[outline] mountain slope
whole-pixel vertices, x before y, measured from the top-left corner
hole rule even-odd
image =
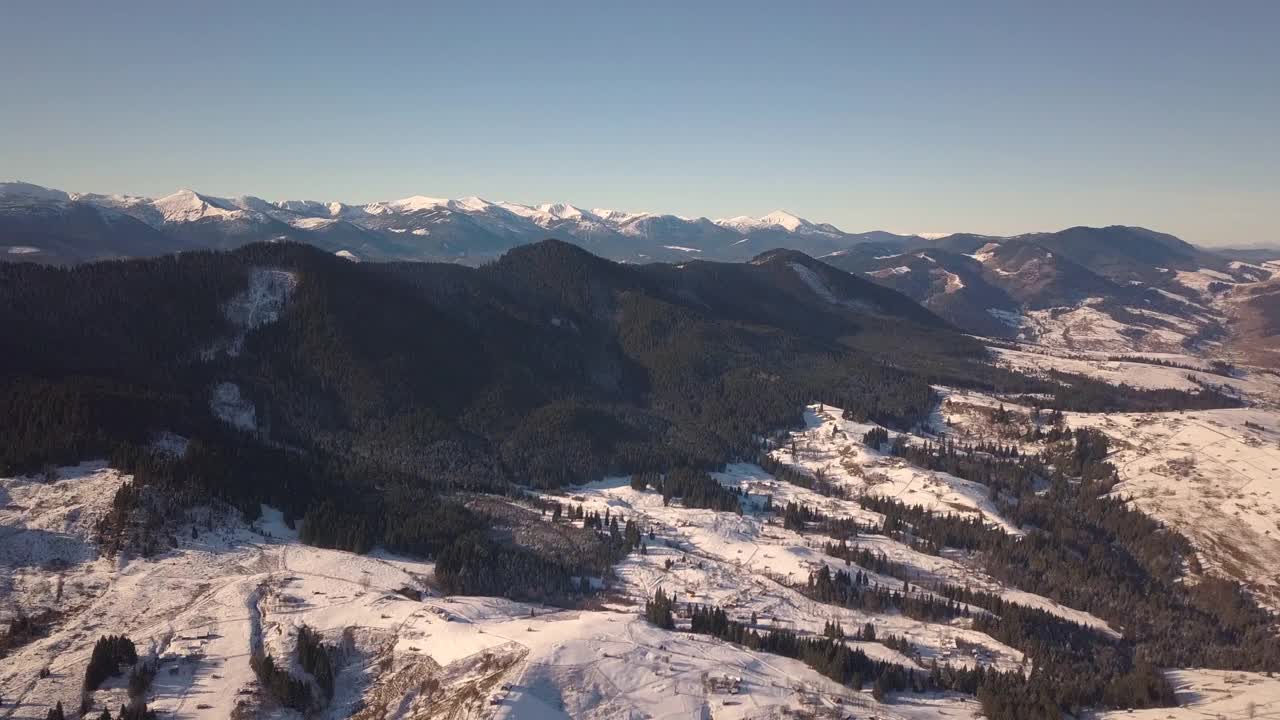
[[[1173,236],[1137,227],[1112,226],[1103,228],[1076,227],[1053,233],[1035,234],[1027,239],[1048,250],[1060,254],[1097,274],[1117,282],[1140,281],[1150,283],[1157,282],[1165,276],[1168,269],[1193,270],[1207,268],[1226,271],[1228,264],[1225,259],[1197,248]]]
[[[999,337],[1012,335],[1014,331],[1002,318],[1017,311],[1020,305],[1006,290],[987,278],[988,273],[980,262],[969,256],[943,249],[933,249],[910,252],[894,252],[889,248],[878,245],[871,249],[847,253],[827,259],[835,266],[864,275],[878,283],[902,292],[957,326],[986,335]]]
[[[3,370],[18,392],[6,414],[16,423],[40,410],[38,376],[73,377],[75,403],[118,419],[117,439],[139,441],[154,431],[205,432],[213,419],[204,406],[214,385],[233,383],[259,420],[256,433],[275,442],[353,454],[407,473],[454,466],[464,446],[481,483],[512,476],[552,484],[620,468],[634,444],[647,445],[683,426],[666,451],[699,464],[727,460],[751,435],[793,419],[798,394],[822,391],[835,399],[858,388],[870,393],[866,410],[893,422],[913,422],[927,414],[928,384],[901,371],[883,369],[873,359],[891,336],[964,370],[984,352],[905,298],[801,256],[753,265],[699,263],[691,272],[664,265],[637,267],[605,261],[569,244],[550,241],[516,248],[496,263],[477,269],[431,264],[356,264],[295,244],[253,245],[231,254],[192,253],[156,260],[61,269],[4,264]],[[238,329],[228,309],[252,291],[256,268],[286,273],[290,284],[278,321]],[[68,431],[63,439],[23,430],[6,462],[70,461],[85,447],[109,450],[98,432]],[[544,449],[515,440],[555,429],[566,444],[579,446],[573,459],[543,462]],[[729,414],[737,419],[721,434],[684,425]],[[800,279],[792,264],[825,279],[821,294]],[[750,379],[764,371],[778,380],[762,387]],[[179,409],[162,428],[155,419],[170,412],[164,401]],[[56,421],[73,427],[85,417],[71,413]]]
[[[1273,278],[1262,282],[1234,287],[1225,298],[1227,311],[1233,319],[1228,347],[1246,361],[1269,367],[1280,366],[1280,282],[1280,278]],[[1276,263],[1269,263],[1272,268]]]
[[[1232,318],[1223,303],[1227,289],[1264,280],[1272,272],[1266,268],[1229,260],[1167,235],[1143,229],[1117,226],[1105,228],[1073,228],[1055,233],[1038,233],[1005,238],[966,234],[864,246],[831,255],[829,262],[905,293],[959,327],[990,336],[1019,339],[1065,349],[1119,352],[1203,352],[1218,347]]]
[[[32,186],[0,184],[0,251],[7,260],[71,263],[85,260],[158,255],[184,249],[174,238],[127,214],[102,210],[90,204],[71,200],[66,194]]]

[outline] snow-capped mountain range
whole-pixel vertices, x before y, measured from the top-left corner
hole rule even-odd
[[[563,203],[528,205],[469,197],[450,199],[418,195],[361,205],[303,200],[270,201],[251,196],[217,197],[185,189],[160,198],[68,192],[20,182],[0,183],[0,244],[26,259],[67,262],[205,247],[224,248],[259,240],[289,239],[308,242],[348,257],[375,260],[400,259],[482,262],[516,246],[552,237],[571,241],[607,258],[636,262],[690,259],[746,260],[767,249],[782,246],[821,256],[869,240],[908,237],[885,233],[851,233],[780,210],[758,217],[740,216],[726,219],[692,218],[670,214],[582,208]]]
[[[254,242],[290,240],[307,243],[352,261],[425,260],[481,265],[518,246],[553,238],[576,244],[601,257],[626,262],[748,261],[776,248],[795,250],[903,293],[961,328],[984,335],[1050,341],[1059,335],[1074,349],[1177,351],[1216,342],[1236,304],[1230,290],[1270,279],[1278,268],[1240,260],[1190,245],[1172,236],[1137,227],[1078,228],[1005,237],[959,233],[906,235],[878,231],[851,233],[780,210],[758,217],[741,216],[724,219],[582,207],[562,203],[530,205],[468,197],[449,199],[418,195],[362,205],[301,200],[270,201],[250,196],[226,198],[183,189],[160,198],[70,192],[17,182],[0,184],[0,260],[69,264],[99,259],[153,256],[194,249],[228,249]],[[1271,293],[1252,298],[1254,305],[1274,302]],[[1099,335],[1103,326],[1114,327],[1115,333]]]

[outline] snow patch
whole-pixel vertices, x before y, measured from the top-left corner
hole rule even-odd
[[[181,435],[167,431],[154,434],[150,446],[153,451],[176,458],[180,458],[185,455],[189,444],[189,439]]]
[[[234,358],[241,353],[247,333],[266,324],[277,321],[297,283],[297,276],[292,272],[278,269],[254,268],[249,273],[248,288],[228,301],[223,308],[224,314],[236,329],[235,335],[205,352],[206,359],[223,351]]]
[[[788,232],[795,232],[803,228],[808,228],[814,226],[810,222],[784,210],[777,210],[760,217],[740,216],[714,221],[720,226],[744,232],[774,228],[779,228]]]
[[[1020,313],[1003,310],[996,308],[987,308],[986,312],[996,319],[1014,328],[1020,328],[1026,320]]]
[[[943,271],[945,278],[945,283],[944,294],[950,294],[958,291],[964,288],[965,284],[957,274],[947,271]]]
[[[389,210],[404,212],[415,212],[436,209],[448,205],[450,200],[416,195],[384,203],[374,203],[366,207],[366,211],[372,214],[381,214]]]
[[[330,218],[322,218],[308,217],[306,218],[299,218],[291,220],[289,224],[301,229],[313,230],[337,224],[337,220]]]
[[[912,270],[909,266],[897,266],[890,268],[886,268],[866,273],[870,276],[880,278],[884,278],[893,276],[897,276],[909,274]]]
[[[810,268],[799,263],[789,262],[788,267],[816,294],[828,302],[834,304],[842,304],[820,276]]]
[[[215,417],[238,429],[246,431],[255,431],[257,427],[255,406],[246,398],[242,397],[241,390],[237,384],[230,382],[221,382],[213,387],[210,402],[210,408]]]
[[[1197,271],[1177,271],[1175,277],[1176,282],[1199,293],[1203,296],[1212,295],[1210,286],[1217,283],[1235,284],[1235,279],[1223,273],[1211,270],[1201,269]]]

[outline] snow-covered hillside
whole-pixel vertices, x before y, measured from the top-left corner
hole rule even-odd
[[[434,588],[432,563],[375,552],[365,556],[303,546],[270,508],[250,526],[223,512],[198,511],[169,537],[172,548],[152,558],[97,556],[93,529],[126,477],[99,464],[61,470],[57,477],[0,480],[6,498],[3,565],[13,578],[2,597],[6,616],[58,613],[49,633],[14,651],[0,671],[5,717],[34,717],[57,701],[74,707],[92,642],[105,633],[126,633],[160,668],[146,698],[151,708],[179,717],[247,717],[272,706],[247,663],[254,651],[289,658],[301,624],[315,629],[342,651],[337,688],[326,717],[558,717],[772,717],[801,708],[837,714],[850,711],[886,718],[969,717],[977,710],[972,697],[902,694],[886,704],[828,680],[802,663],[695,635],[657,630],[636,613],[660,586],[692,603],[717,605],[764,631],[775,629],[817,635],[832,620],[852,629],[872,623],[880,637],[901,637],[910,652],[873,641],[848,641],[873,658],[925,670],[934,663],[1013,670],[1028,667],[1024,654],[974,629],[969,618],[926,622],[891,611],[856,610],[814,601],[803,589],[810,574],[825,565],[835,571],[848,565],[822,550],[829,537],[787,529],[767,506],[794,502],[873,525],[881,518],[850,500],[826,496],[776,478],[753,464],[733,464],[714,477],[746,495],[742,514],[666,504],[659,493],[635,490],[625,478],[608,479],[545,498],[636,521],[650,533],[644,553],[633,553],[617,565],[604,600],[592,609],[566,610],[490,598],[442,597]],[[865,447],[860,438],[873,425],[840,420],[840,409],[813,405],[804,428],[778,440],[774,458],[852,492],[872,492],[930,506],[974,513],[1016,534],[971,482],[914,467]],[[983,589],[1118,637],[1102,619],[1032,594],[1001,586],[960,551],[931,556],[878,534],[856,539],[900,568],[893,577],[867,572],[871,583],[899,589],[905,572],[915,595],[945,583]],[[124,701],[122,682],[110,682],[89,697],[93,706]]]
[[[915,665],[937,657],[958,664],[981,662],[1016,668],[1021,654],[961,625],[921,623],[898,617],[854,614],[812,602],[787,585],[824,558],[800,537],[755,517],[663,506],[660,498],[609,480],[580,490],[585,503],[652,520],[657,540],[646,555],[634,555],[618,568],[617,592],[596,610],[564,610],[492,598],[442,597],[432,590],[432,564],[377,552],[364,556],[303,546],[274,510],[248,526],[223,513],[200,513],[172,537],[173,548],[153,558],[95,558],[91,528],[125,477],[96,464],[62,470],[57,479],[6,479],[2,565],[12,578],[2,596],[5,615],[51,609],[60,614],[50,634],[22,647],[0,664],[1,717],[37,717],[56,702],[78,707],[81,680],[93,641],[104,633],[125,633],[159,669],[145,699],[163,716],[186,718],[248,717],[271,705],[257,685],[247,660],[256,647],[276,657],[289,657],[300,625],[313,627],[341,650],[337,689],[325,717],[686,717],[772,717],[793,708],[847,708],[885,718],[931,718],[943,713],[973,714],[974,701],[957,696],[911,696],[887,706],[833,682],[795,660],[753,652],[708,637],[659,631],[636,614],[636,603],[661,584],[694,599],[721,603],[739,613],[758,612],[763,626],[815,632],[834,617],[851,627],[866,621],[909,638],[920,653],[914,659],[874,643],[860,643],[872,656]],[[127,700],[121,681],[111,681],[89,696],[91,707],[116,706]],[[769,481],[760,471],[738,468],[724,481]]]
[[[146,698],[151,708],[180,717],[250,716],[271,705],[247,663],[254,651],[289,658],[303,623],[342,650],[337,689],[327,717],[484,717],[770,717],[803,707],[822,712],[855,711],[883,718],[971,717],[976,703],[960,695],[901,695],[886,704],[826,679],[804,664],[701,636],[656,630],[637,612],[660,586],[692,603],[717,605],[766,632],[775,628],[815,636],[832,620],[852,629],[874,624],[879,638],[898,637],[910,651],[873,641],[848,641],[870,657],[925,671],[934,663],[1010,670],[1028,667],[1024,654],[974,629],[970,618],[923,622],[889,610],[858,610],[817,602],[804,591],[811,571],[848,567],[822,549],[831,537],[788,529],[767,506],[794,502],[873,525],[881,518],[850,500],[828,497],[776,478],[755,465],[737,463],[714,477],[746,495],[741,514],[667,504],[657,492],[635,490],[625,478],[608,479],[545,498],[637,521],[649,534],[644,553],[633,553],[616,566],[603,601],[591,609],[566,610],[488,598],[442,597],[434,588],[432,563],[375,552],[365,556],[303,546],[274,510],[248,526],[225,513],[200,510],[170,534],[171,548],[152,558],[98,556],[93,531],[125,477],[99,464],[65,469],[56,477],[0,480],[7,498],[3,563],[14,579],[5,589],[3,608],[8,617],[57,612],[48,634],[14,651],[0,672],[6,717],[33,717],[56,702],[75,707],[92,641],[106,633],[126,633],[160,668]],[[859,441],[870,425],[843,421],[838,407],[811,406],[806,427],[779,441],[776,459],[854,492],[863,490],[980,515],[1016,534],[970,483],[882,456]],[[882,535],[865,534],[856,541],[899,567],[894,577],[867,572],[871,583],[899,589],[907,572],[912,593],[924,597],[941,583],[963,584],[1116,635],[1108,623],[1076,609],[998,584],[959,551],[930,556]],[[113,680],[88,698],[93,707],[124,701],[124,686]]]
[[[1042,347],[1023,345],[1018,348],[991,348],[999,364],[1032,375],[1060,372],[1094,378],[1112,384],[1144,389],[1173,389],[1195,393],[1208,388],[1273,408],[1280,397],[1280,377],[1259,369],[1246,370],[1217,366],[1201,357],[1168,353],[1151,353],[1112,355],[1105,352],[1081,352],[1047,351]]]
[[[1262,265],[1246,263],[1144,228],[1114,226],[1103,228],[1077,228],[1003,238],[966,234],[902,242],[875,242],[840,250],[823,257],[829,264],[867,276],[908,295],[951,322],[974,333],[1035,344],[1049,349],[1073,352],[1217,353],[1237,322],[1235,311],[1250,289],[1267,282],[1274,270]]]
[[[1267,394],[1245,395],[1256,401],[1247,408],[1156,413],[1065,413],[1068,426],[1095,428],[1107,433],[1116,447],[1109,459],[1117,467],[1121,482],[1113,492],[1128,499],[1146,513],[1172,526],[1191,540],[1206,568],[1239,581],[1255,592],[1259,601],[1280,612],[1280,496],[1280,413],[1275,402],[1280,398],[1272,375],[1259,385]],[[982,428],[984,412],[1001,405],[1014,412],[1029,413],[1027,408],[979,393],[949,391],[943,414],[948,422],[959,428]],[[1138,372],[1127,375],[1131,384],[1149,382],[1158,387],[1161,368],[1146,366],[1151,369],[1145,380]]]

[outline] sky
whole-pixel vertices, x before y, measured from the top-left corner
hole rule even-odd
[[[653,211],[714,218],[785,210],[850,231],[1018,233],[1079,225],[1140,224],[1210,246],[1280,242],[1280,2],[712,2],[642,2],[188,3],[6,2],[0,29],[0,180],[23,180],[71,191],[162,195],[184,187],[211,194],[364,202],[417,194]]]

